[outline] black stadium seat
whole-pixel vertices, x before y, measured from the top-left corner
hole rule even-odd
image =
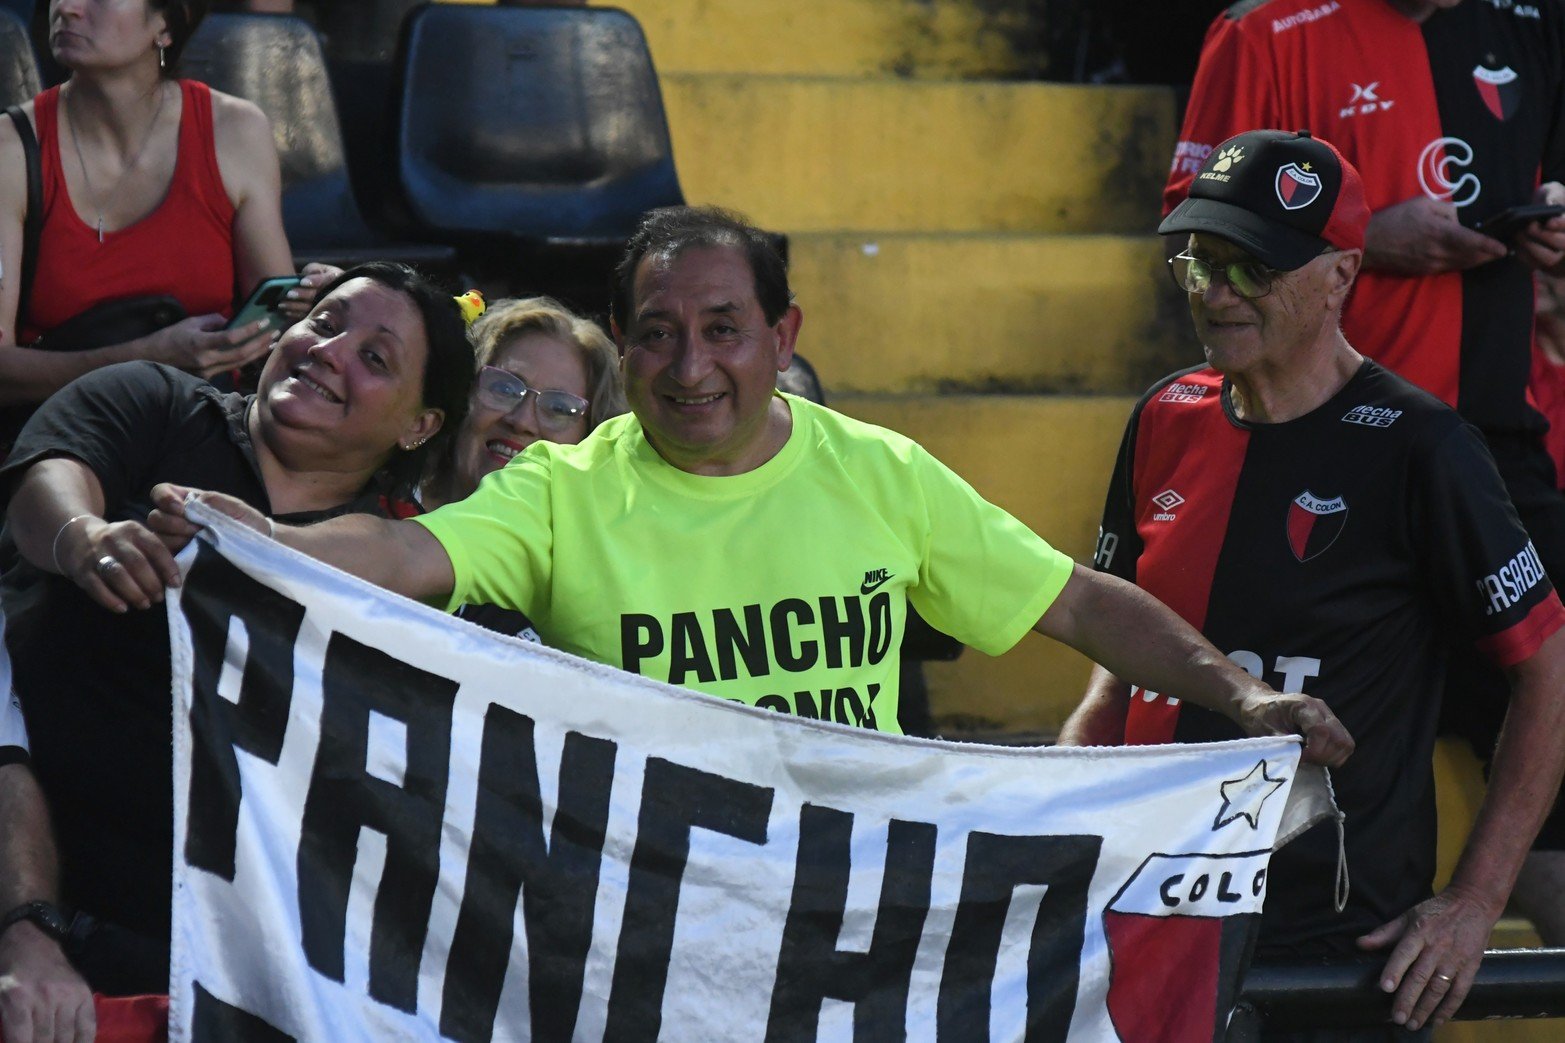
[[[343,125],[344,142],[355,195],[372,219],[400,221],[402,215],[397,213],[391,142],[392,66],[403,21],[407,13],[425,0],[331,0],[316,5],[317,22],[323,38],[327,64]]]
[[[449,247],[389,243],[365,223],[350,187],[339,122],[317,34],[303,19],[278,15],[224,13],[209,15],[188,44],[181,63],[181,74],[256,103],[270,118],[281,161],[284,222],[296,260],[326,260],[342,264],[377,258],[409,261],[435,267],[450,267],[455,253]]]
[[[497,7],[434,4],[410,13],[403,30],[394,132],[401,187],[413,219],[433,233],[464,237],[502,237],[527,243],[603,245],[622,243],[648,208],[682,203],[657,77],[639,24],[625,12],[607,8]]]
[[[0,109],[29,100],[38,93],[40,86],[39,72],[25,23],[7,8],[0,8]]]

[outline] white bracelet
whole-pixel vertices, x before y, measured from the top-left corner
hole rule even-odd
[[[58,558],[58,549],[60,540],[70,525],[78,521],[95,517],[95,515],[89,513],[74,515],[61,525],[54,538],[51,548],[51,557],[57,573],[64,575],[66,570],[61,565]]]
[[[268,526],[268,533],[269,539],[276,540],[276,528],[274,520],[269,516],[264,516]]]

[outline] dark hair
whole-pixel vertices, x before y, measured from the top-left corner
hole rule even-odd
[[[439,431],[421,446],[411,451],[395,451],[383,470],[390,491],[401,494],[416,485],[429,459],[438,459],[448,441],[453,438],[465,417],[474,366],[474,352],[461,311],[451,294],[408,265],[378,260],[351,267],[317,293],[318,302],[352,279],[365,278],[408,296],[422,317],[428,347],[422,381],[422,406],[442,410],[444,418]]]
[[[622,333],[627,333],[637,268],[648,254],[671,258],[692,247],[731,247],[741,250],[747,257],[755,283],[756,295],[768,325],[779,322],[794,298],[788,284],[786,264],[772,236],[754,226],[737,213],[719,208],[678,206],[650,210],[628,242],[625,253],[615,271],[610,314]]]
[[[163,15],[171,42],[166,49],[165,64],[162,74],[165,78],[173,78],[184,49],[207,14],[210,6],[208,0],[147,0],[148,9]]]

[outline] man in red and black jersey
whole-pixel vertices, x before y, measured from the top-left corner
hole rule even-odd
[[[1543,443],[1544,421],[1527,397],[1533,317],[1532,268],[1565,272],[1565,217],[1529,224],[1500,242],[1477,229],[1503,210],[1532,202],[1565,203],[1565,3],[1561,0],[1244,0],[1216,19],[1208,31],[1164,198],[1165,215],[1182,200],[1213,143],[1250,128],[1307,128],[1336,145],[1361,172],[1370,213],[1361,278],[1343,313],[1344,332],[1355,348],[1455,407],[1483,433],[1513,502],[1550,576],[1565,576],[1565,502]],[[1517,890],[1517,900],[1551,944],[1565,944],[1565,811],[1562,804],[1546,822]],[[1486,756],[1500,717],[1452,702],[1447,725],[1471,739]],[[1471,658],[1454,664],[1452,685],[1505,690],[1501,676]]]
[[[1192,234],[1171,268],[1185,290],[1210,365],[1167,377],[1138,402],[1127,430],[1105,508],[1096,566],[1150,590],[1255,676],[1323,698],[1357,737],[1359,752],[1333,779],[1344,812],[1351,893],[1344,911],[1334,911],[1336,836],[1317,829],[1286,846],[1273,859],[1259,942],[1262,955],[1293,957],[1390,948],[1385,974],[1398,1020],[1414,1028],[1451,1016],[1464,996],[1529,845],[1554,796],[1565,760],[1565,613],[1478,433],[1450,408],[1354,350],[1338,324],[1358,272],[1368,215],[1359,177],[1331,146],[1307,135],[1258,130],[1223,142],[1199,169],[1190,196],[1159,230]],[[1488,797],[1449,889],[1431,898],[1435,832],[1432,751],[1448,646],[1475,646],[1508,672],[1515,687]],[[1060,739],[1071,744],[1201,741],[1238,737],[1220,718],[1098,672]]]

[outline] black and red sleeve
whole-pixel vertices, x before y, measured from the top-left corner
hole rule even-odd
[[[1148,400],[1145,396],[1134,407],[1125,431],[1110,481],[1094,556],[1095,569],[1134,583],[1136,579],[1136,565],[1142,551],[1142,544],[1136,528],[1136,511],[1134,481],[1134,470],[1136,435],[1141,414]]]

